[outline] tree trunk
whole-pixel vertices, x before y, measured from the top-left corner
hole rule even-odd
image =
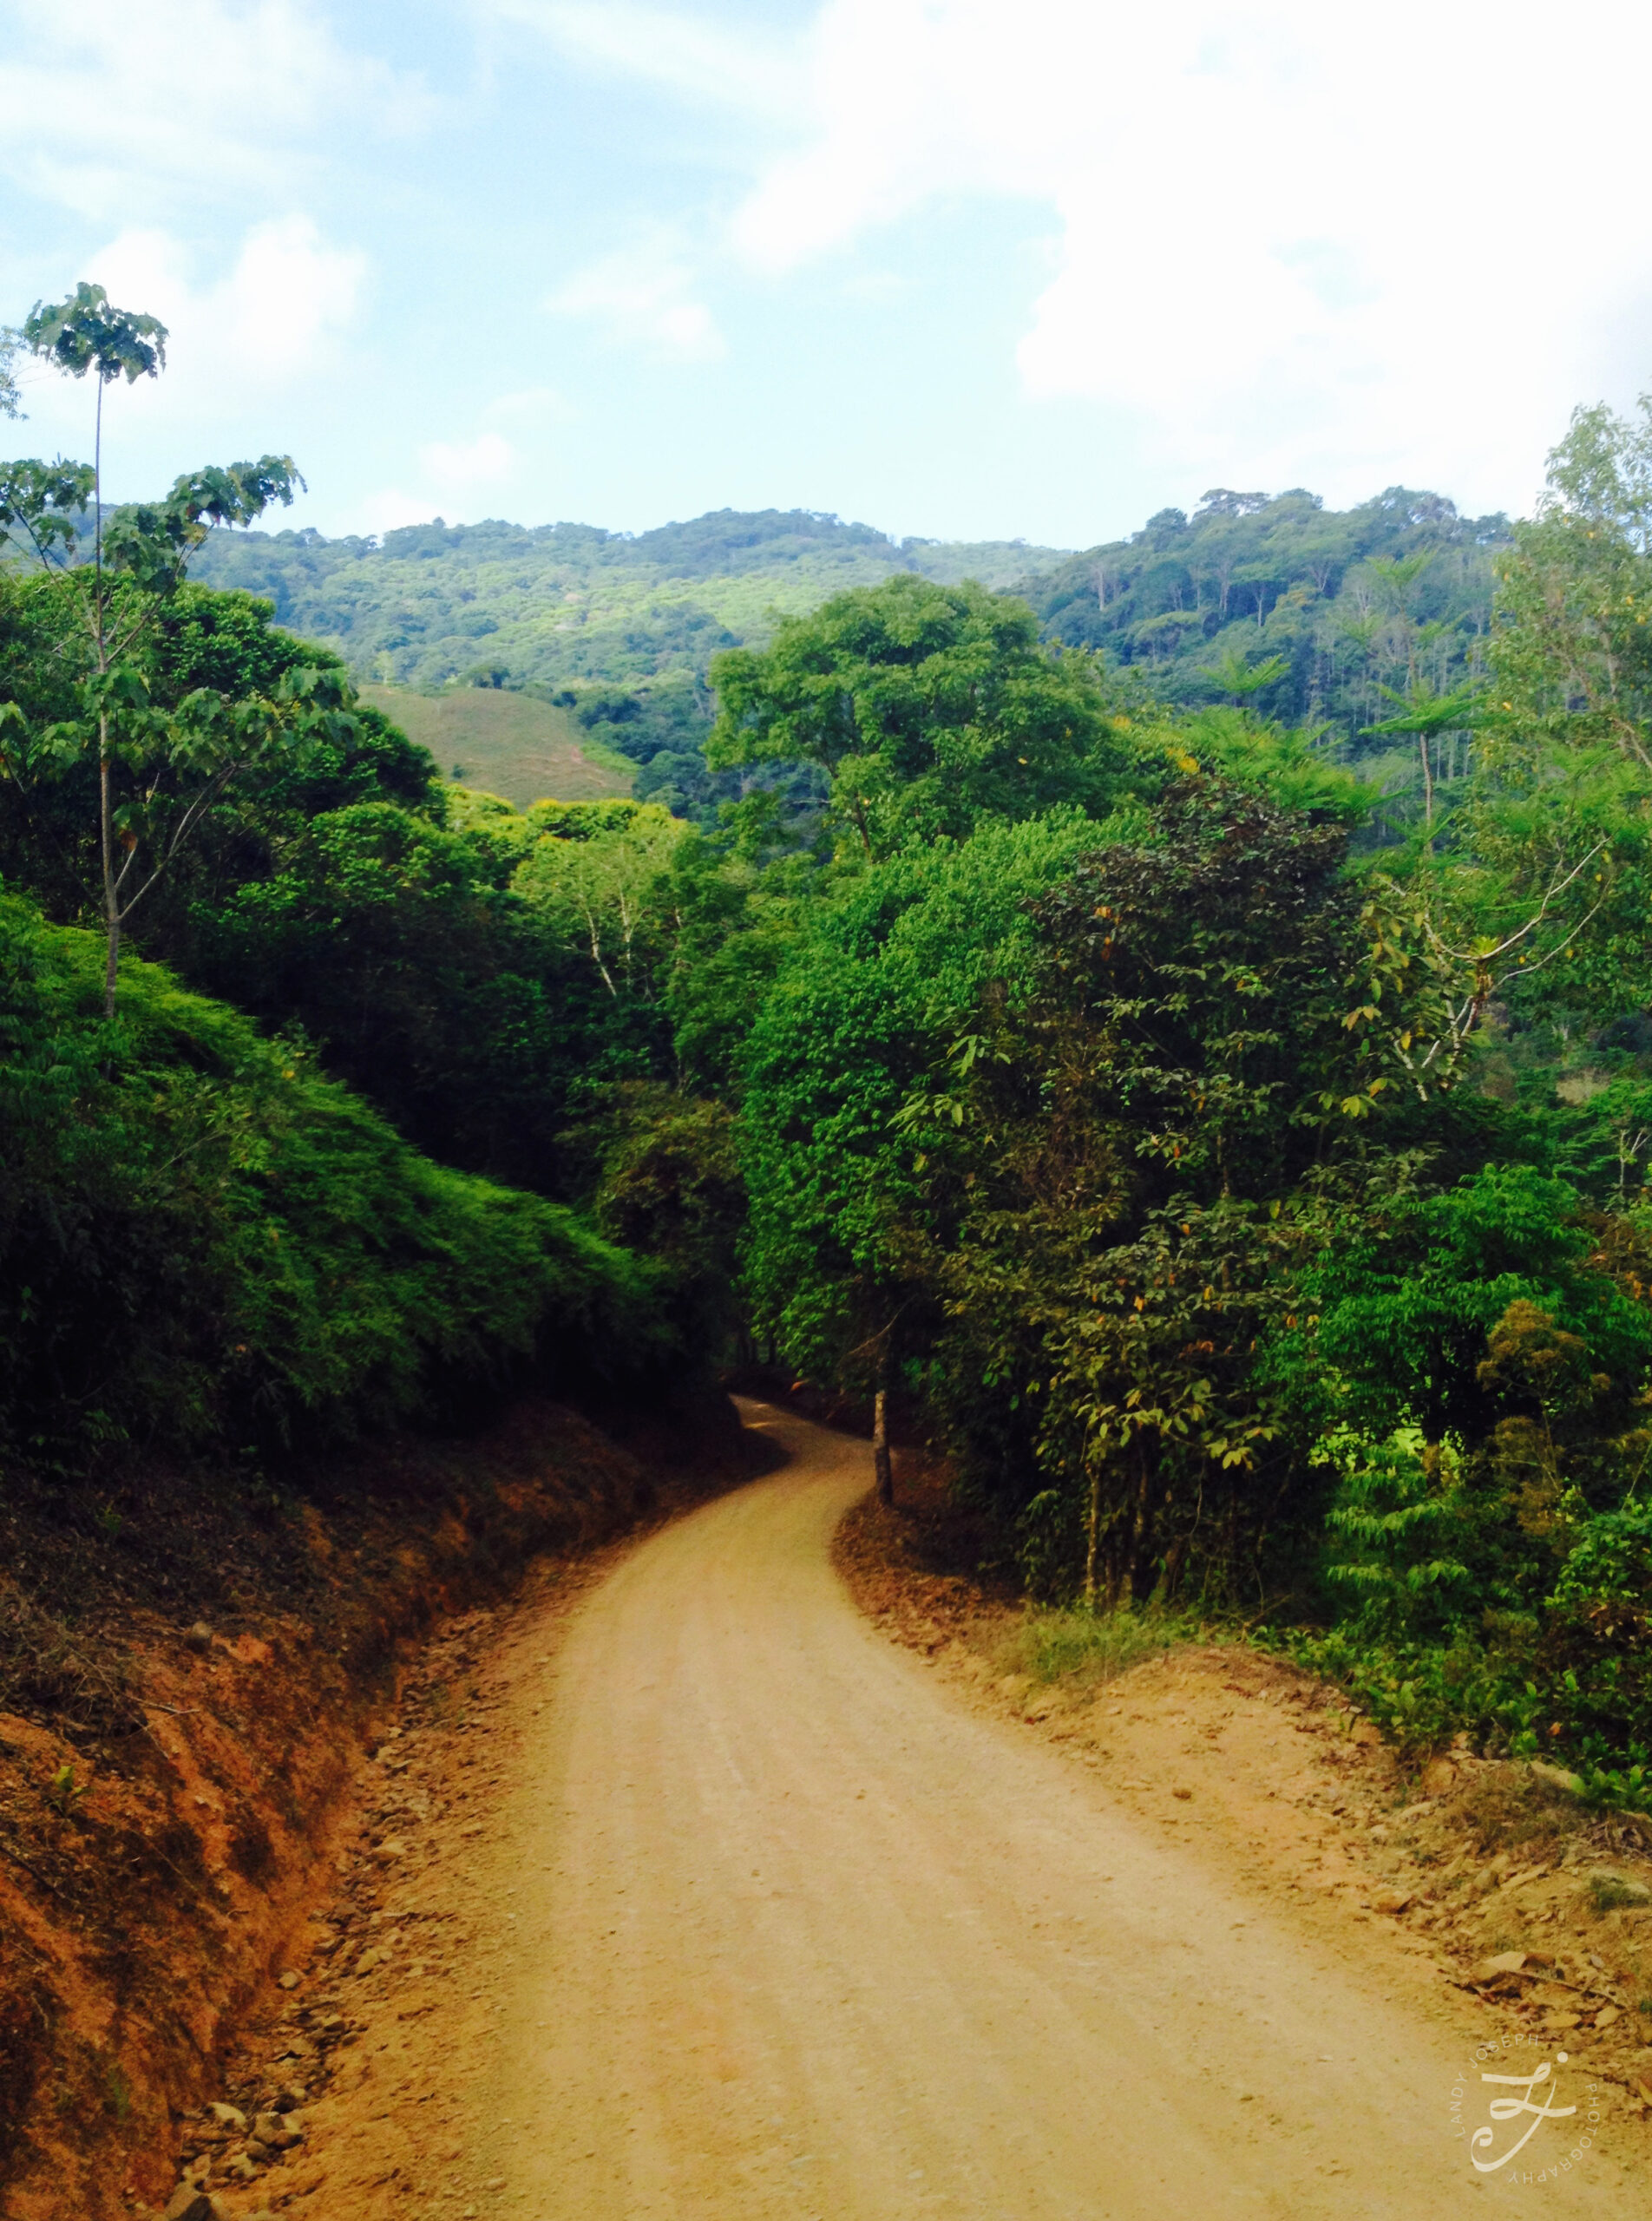
[[[1150,1530],[1149,1503],[1151,1474],[1144,1430],[1137,1434],[1138,1480],[1132,1526],[1126,1598],[1126,1602],[1145,1602],[1150,1591],[1149,1576],[1150,1563],[1149,1546]]]
[[[120,900],[115,872],[112,818],[111,766],[108,711],[105,707],[99,715],[99,797],[101,854],[105,906],[107,947],[105,987],[105,1019],[112,1022],[115,1010],[121,925]],[[96,390],[94,482],[95,528],[95,571],[94,603],[96,664],[100,678],[108,671],[102,561],[101,442],[103,379],[99,374]]]
[[[115,1014],[121,930],[118,916],[110,915],[107,922],[107,945],[105,985],[105,1022],[112,1021]]]
[[[107,712],[99,720],[100,828],[107,944],[105,988],[105,1022],[113,1020],[115,1010],[121,925],[119,892],[116,880],[111,812],[111,777]]]
[[[1092,1464],[1087,1517],[1085,1602],[1087,1608],[1094,1611],[1096,1601],[1098,1548],[1098,1544],[1101,1477],[1099,1464]]]
[[[895,1499],[890,1452],[888,1431],[888,1354],[887,1341],[880,1359],[874,1408],[873,1458],[877,1497],[882,1504],[892,1505]]]

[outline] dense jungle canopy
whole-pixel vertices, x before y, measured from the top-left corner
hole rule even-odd
[[[208,542],[193,562],[197,580],[267,597],[280,625],[335,650],[357,681],[433,690],[469,683],[525,690],[560,706],[642,768],[633,791],[710,824],[736,789],[707,769],[703,748],[715,712],[706,680],[711,658],[731,646],[767,645],[780,618],[810,612],[835,593],[902,573],[952,585],[967,579],[1026,599],[1046,642],[1099,648],[1169,704],[1242,702],[1289,725],[1321,725],[1351,751],[1393,755],[1393,744],[1365,733],[1385,712],[1385,691],[1426,680],[1446,693],[1476,664],[1491,620],[1494,554],[1510,541],[1507,518],[1462,519],[1442,496],[1395,487],[1352,510],[1334,513],[1305,491],[1269,496],[1212,489],[1192,514],[1164,510],[1129,539],[1070,556],[1021,544],[894,541],[872,527],[808,512],[719,513],[633,536],[569,523],[531,529],[501,522],[407,527],[376,541],[255,530]]]
[[[645,1399],[674,1379],[770,1363],[886,1408],[935,1446],[1035,1593],[1097,1608],[1196,1604],[1339,1673],[1402,1734],[1564,1753],[1603,1798],[1652,1804],[1652,1207],[1647,843],[1652,796],[1652,413],[1577,415],[1532,520],[1460,520],[1445,500],[1396,490],[1337,515],[1307,495],[1222,493],[1088,554],[914,545],[807,514],[711,518],[627,541],[575,527],[424,527],[371,547],[261,530],[297,482],[288,457],[197,471],[151,503],[105,511],[91,467],[28,460],[0,466],[0,1457],[72,1493],[141,1448],[296,1499],[309,1445],[373,1427],[452,1425],[528,1380]],[[623,798],[515,804],[461,786],[356,688],[379,679],[543,688],[660,775]],[[30,341],[137,377],[159,341],[98,299],[68,303]]]

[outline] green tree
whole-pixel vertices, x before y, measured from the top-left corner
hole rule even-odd
[[[1510,1360],[1487,1369],[1488,1340],[1515,1306],[1524,1306],[1569,1335],[1614,1382],[1620,1399],[1633,1394],[1652,1353],[1652,1319],[1592,1257],[1598,1240],[1583,1199],[1570,1183],[1525,1163],[1490,1164],[1439,1194],[1400,1194],[1357,1228],[1351,1224],[1309,1274],[1305,1313],[1315,1314],[1314,1348],[1343,1380],[1343,1409],[1360,1427],[1380,1436],[1409,1423],[1433,1445],[1451,1436],[1472,1445],[1491,1434],[1512,1392],[1524,1393],[1531,1383]]]
[[[651,1271],[558,1206],[430,1163],[291,1040],[272,1039],[242,1014],[182,991],[164,969],[131,958],[116,1023],[102,1019],[102,950],[92,934],[46,925],[29,904],[0,895],[0,1450],[76,1471],[131,1445],[163,1445],[213,1457],[216,1486],[246,1453],[452,1417],[517,1378],[569,1390],[593,1378],[632,1379],[678,1356]]]
[[[162,502],[124,507],[105,525],[101,474],[103,389],[114,381],[157,376],[165,361],[166,330],[154,317],[114,309],[102,287],[84,283],[62,304],[36,306],[22,330],[29,347],[69,376],[95,377],[95,443],[93,466],[22,461],[0,468],[0,529],[69,596],[82,625],[85,650],[75,714],[33,731],[15,702],[0,705],[0,767],[23,790],[60,776],[89,755],[97,767],[98,890],[106,942],[106,1012],[114,1014],[121,932],[229,785],[260,759],[303,748],[318,733],[338,731],[349,691],[333,669],[289,670],[268,695],[233,695],[199,687],[170,711],[155,707],[139,650],[183,582],[186,563],[215,527],[247,525],[302,483],[289,456],[204,469],[180,478]],[[88,503],[92,510],[92,560],[75,561]]]
[[[949,1113],[934,1104],[957,1088],[950,1052],[987,990],[1013,995],[1025,984],[1033,934],[1028,907],[1102,832],[1072,807],[1023,822],[986,821],[968,842],[908,847],[848,885],[836,902],[818,907],[755,1019],[743,1056],[741,1139],[750,1203],[745,1281],[757,1327],[796,1366],[877,1398],[909,1371],[919,1378],[932,1334],[951,1202],[934,1143],[915,1141],[904,1106],[921,1099],[926,1123],[952,1131]]]
[[[726,1104],[653,1082],[633,1081],[605,1090],[577,1127],[560,1137],[567,1154],[579,1163],[578,1200],[604,1236],[652,1263],[660,1294],[687,1349],[732,1354],[738,1325],[734,1290],[744,1199],[731,1114]]]
[[[1507,942],[1511,951],[1500,991],[1524,1021],[1543,1010],[1613,1019],[1644,1000],[1644,925],[1652,894],[1645,814],[1652,763],[1652,404],[1643,403],[1637,416],[1625,419],[1603,408],[1579,410],[1550,460],[1548,485],[1533,519],[1514,527],[1511,545],[1498,556],[1498,591],[1483,691],[1437,696],[1426,682],[1378,731],[1417,732],[1422,746],[1446,723],[1474,729],[1475,772],[1450,821],[1447,872],[1426,871],[1447,936],[1465,946]],[[1517,947],[1509,938],[1532,921]]]
[[[767,651],[730,650],[712,661],[719,712],[707,754],[713,767],[808,763],[829,780],[830,811],[869,861],[886,856],[909,837],[965,836],[984,814],[1025,817],[1068,801],[1102,816],[1118,793],[1130,757],[1109,716],[1110,704],[1090,658],[1041,648],[1035,619],[1024,603],[970,584],[946,587],[903,573],[876,587],[837,595],[809,618],[783,619]]]
[[[1435,803],[1434,743],[1445,733],[1470,731],[1478,724],[1481,689],[1478,684],[1440,694],[1422,675],[1414,673],[1408,694],[1384,686],[1380,691],[1397,705],[1397,713],[1365,729],[1367,733],[1379,736],[1415,735],[1418,742],[1424,796],[1425,832],[1432,835]]]
[[[22,333],[13,327],[0,327],[0,417],[15,419],[23,414],[21,404],[21,393],[15,367],[17,356],[24,351],[25,344]]]
[[[1532,521],[1515,527],[1512,548],[1500,560],[1498,621],[1492,638],[1493,702],[1520,730],[1537,731],[1553,744],[1577,750],[1603,744],[1621,754],[1642,776],[1652,772],[1652,394],[1632,417],[1621,417],[1603,404],[1575,411],[1569,431],[1550,457],[1547,485]]]
[[[1229,647],[1216,665],[1208,667],[1208,675],[1216,680],[1223,692],[1230,697],[1235,706],[1242,706],[1249,698],[1282,678],[1290,668],[1286,658],[1274,654],[1255,666],[1239,652]]]
[[[925,1202],[954,1225],[936,1273],[947,1320],[934,1344],[931,1408],[969,1482],[1021,1522],[1028,1570],[1046,1588],[1137,1597],[1196,1575],[1227,1589],[1259,1577],[1318,1503],[1319,1485],[1302,1464],[1314,1421],[1292,1389],[1260,1371],[1256,1354],[1298,1308],[1300,1275],[1344,1211],[1357,1216],[1364,1164],[1413,1138],[1453,1071],[1416,1051],[1439,1013],[1436,967],[1345,868],[1347,832],[1207,773],[1185,779],[1134,835],[1085,855],[1032,907],[1037,936],[1030,987],[1017,998],[987,997],[967,1023],[967,1084],[910,1104],[905,1130],[940,1173]]]
[[[600,1061],[604,994],[583,989],[574,960],[549,940],[489,845],[378,793],[292,822],[279,819],[267,867],[189,907],[187,943],[196,978],[272,1025],[297,1023],[318,1046],[330,1069],[389,1114],[399,1130],[442,1160],[549,1192],[558,1186],[555,1140],[571,1077]]]
[[[546,829],[515,875],[518,890],[565,938],[584,948],[608,996],[651,1001],[656,997],[663,918],[661,906],[664,878],[685,829],[657,804],[624,805],[625,821],[584,838],[565,838]]]

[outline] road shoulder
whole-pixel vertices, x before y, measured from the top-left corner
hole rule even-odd
[[[967,1517],[949,1511],[939,1477],[908,1458],[892,1511],[869,1496],[842,1523],[833,1556],[861,1610],[888,1639],[920,1656],[961,1702],[1001,1718],[1085,1772],[1108,1798],[1214,1868],[1235,1897],[1295,1918],[1382,1986],[1485,2040],[1550,2038],[1590,2062],[1640,2164],[1652,2163],[1652,1828],[1633,1816],[1595,1814],[1525,1766],[1483,1759],[1459,1746],[1425,1764],[1398,1754],[1340,1690],[1247,1643],[1177,1643],[1108,1675],[1090,1667],[1046,1679],[1027,1669],[1026,1613],[1008,1581],[981,1580],[970,1569],[982,1536]]]

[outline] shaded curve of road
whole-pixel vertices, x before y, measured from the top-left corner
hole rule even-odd
[[[1603,2151],[1541,2187],[1476,2174],[1451,2107],[1466,2047],[1278,1916],[1236,1901],[1192,1854],[1164,1846],[1089,1777],[1003,1721],[980,1716],[863,1622],[829,1562],[832,1530],[870,1480],[866,1446],[757,1405],[745,1412],[790,1453],[783,1471],[705,1506],[646,1540],[581,1605],[559,1656],[523,1798],[515,1994],[502,2030],[507,2211],[548,2221],[1374,2221],[1544,2209],[1615,2221],[1647,2208]],[[1543,2123],[1518,2161],[1532,2172],[1567,2149],[1560,2126]],[[1485,2119],[1485,2093],[1470,2091],[1468,2126]]]

